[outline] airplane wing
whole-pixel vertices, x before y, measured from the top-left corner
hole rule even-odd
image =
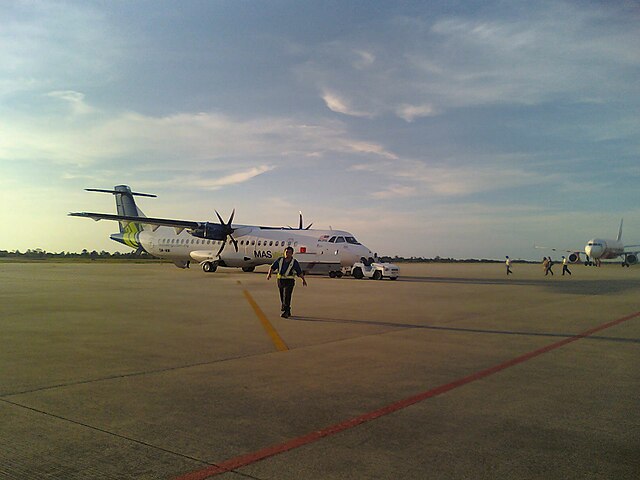
[[[205,224],[207,222],[200,222],[184,220],[168,219],[148,217],[131,216],[121,215],[86,212],[72,212],[67,215],[72,216],[90,218],[96,221],[103,220],[108,220],[130,222],[151,225],[156,227],[163,226],[172,227],[178,229],[195,229]],[[288,227],[260,226],[241,226],[247,228],[257,228],[265,230],[286,230]]]
[[[582,252],[584,250],[582,249],[577,249],[571,250],[558,248],[535,245],[534,243],[533,247],[536,249],[546,249],[559,252],[572,253],[578,252]]]
[[[203,222],[169,219],[123,215],[107,214],[87,212],[72,212],[67,215],[72,216],[90,218],[96,221],[103,220],[109,220],[138,223],[155,226],[156,228],[160,226],[166,226],[181,229],[195,229],[201,226]]]

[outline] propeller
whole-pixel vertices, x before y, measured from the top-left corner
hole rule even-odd
[[[227,237],[230,238],[234,246],[236,252],[238,252],[238,245],[237,241],[233,238],[233,234],[234,230],[231,226],[235,212],[234,208],[229,218],[228,222],[225,223],[221,216],[216,210],[215,212],[220,222],[220,225],[225,228],[223,232],[225,237],[219,250],[218,251],[216,256],[219,256],[225,246],[227,241]]]
[[[303,226],[303,215],[301,211],[299,211],[299,229],[302,230],[302,229],[307,230],[314,224],[312,223],[311,223],[306,227]]]
[[[306,230],[310,229],[313,224],[314,223],[310,223],[308,226],[304,227],[303,220],[303,215],[301,211],[299,211],[299,223],[298,230]],[[289,226],[290,227],[288,228],[293,230],[293,228]]]

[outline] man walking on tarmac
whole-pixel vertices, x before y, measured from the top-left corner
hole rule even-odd
[[[506,256],[506,260],[505,263],[506,267],[506,271],[507,275],[514,273],[510,270],[511,262],[508,256]]]
[[[566,256],[562,256],[562,263],[563,267],[562,272],[562,276],[564,276],[566,271],[570,276],[571,274],[571,272],[568,267],[568,263],[569,263],[567,258],[564,257]]]
[[[273,271],[277,271],[278,286],[281,300],[281,317],[288,318],[291,314],[291,300],[292,294],[295,284],[295,275],[299,276],[302,280],[303,286],[307,286],[304,274],[297,260],[293,259],[293,248],[289,245],[285,250],[285,256],[279,258],[271,265],[266,280],[270,279]]]

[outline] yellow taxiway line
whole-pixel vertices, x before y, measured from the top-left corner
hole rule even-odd
[[[289,350],[288,346],[284,342],[266,316],[250,294],[247,289],[243,288],[243,293],[249,303],[263,326],[265,330],[270,337],[275,346],[278,351],[285,351]],[[242,285],[240,281],[238,281],[238,285]]]

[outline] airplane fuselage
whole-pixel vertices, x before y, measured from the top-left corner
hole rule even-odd
[[[621,241],[609,239],[602,239],[594,238],[588,242],[584,249],[585,253],[589,258],[602,260],[609,259],[615,259],[624,254],[624,247]]]
[[[201,261],[204,256],[212,260],[219,260],[222,266],[248,268],[272,263],[282,255],[286,246],[292,246],[297,258],[312,258],[316,261],[336,262],[345,267],[352,265],[362,257],[368,258],[373,255],[367,247],[357,242],[352,234],[347,231],[310,229],[303,230],[268,228],[249,226],[233,225],[234,230],[243,234],[234,236],[238,243],[238,252],[230,242],[225,245],[218,258],[216,255],[223,241],[210,240],[193,237],[186,229],[177,235],[173,228],[160,227],[154,231],[144,230],[139,233],[137,240],[147,252],[157,257],[169,260],[180,266],[193,261]]]

